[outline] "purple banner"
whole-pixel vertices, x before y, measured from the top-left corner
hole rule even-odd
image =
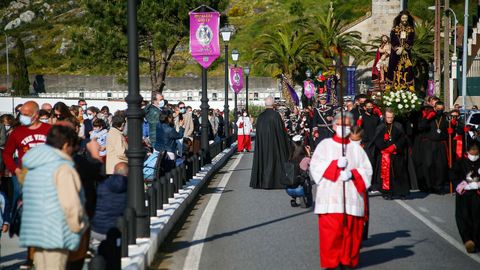
[[[220,56],[219,31],[220,13],[216,12],[190,12],[190,51],[192,56],[202,67],[207,68]]]
[[[347,88],[346,95],[349,96],[355,96],[356,94],[356,78],[355,80],[356,67],[354,66],[349,66],[351,67],[347,67]]]
[[[304,83],[304,93],[307,98],[310,99],[315,95],[315,88],[314,84],[312,80],[305,80]]]
[[[428,91],[427,95],[430,96],[434,96],[435,89],[435,85],[434,80],[428,80]]]
[[[237,94],[242,90],[243,86],[243,71],[242,67],[231,67],[229,73],[229,83],[232,90]]]

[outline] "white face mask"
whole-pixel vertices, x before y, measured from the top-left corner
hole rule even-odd
[[[40,122],[45,123],[49,123],[49,119],[48,118],[46,119],[40,119],[39,118]]]
[[[10,125],[5,125],[6,132],[7,131],[9,131],[11,127]]]
[[[32,120],[31,117],[23,115],[24,114],[20,114],[19,120],[22,125],[26,126],[30,126],[32,124]]]
[[[247,115],[247,113],[243,113],[243,116],[246,117]]]
[[[342,126],[336,126],[336,134],[338,137],[342,137],[344,138],[349,136],[350,134],[350,127],[348,126],[344,126],[343,135],[342,132]]]
[[[85,112],[87,109],[87,105],[83,105],[82,108]]]
[[[480,156],[478,155],[472,155],[468,153],[467,152],[468,158],[469,160],[473,162],[477,161],[478,160]]]
[[[93,114],[88,114],[87,117],[90,121],[91,120],[94,118]]]

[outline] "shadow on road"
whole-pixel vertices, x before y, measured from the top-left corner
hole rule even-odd
[[[222,238],[231,236],[240,233],[254,229],[271,224],[282,221],[299,216],[306,214],[310,214],[313,210],[313,208],[308,209],[308,210],[288,216],[261,223],[243,228],[236,230],[214,235],[206,238],[189,242],[185,241],[176,242],[175,245],[176,247],[168,251],[171,252],[175,252],[182,249],[188,248],[197,244],[209,242]]]
[[[399,231],[384,233],[377,234],[369,236],[368,240],[364,241],[362,244],[362,248],[369,247],[371,247],[383,244],[391,241],[397,238],[401,238],[410,237],[410,231],[408,230],[399,230]]]

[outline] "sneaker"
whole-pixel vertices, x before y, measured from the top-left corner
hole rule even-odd
[[[475,243],[473,241],[469,240],[464,244],[464,245],[467,252],[468,253],[473,253],[475,250]]]

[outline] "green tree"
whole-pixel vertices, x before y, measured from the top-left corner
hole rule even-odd
[[[428,78],[429,64],[433,62],[434,50],[433,46],[434,34],[433,29],[435,24],[431,21],[423,21],[421,22],[416,22],[415,27],[415,38],[411,53],[414,70],[415,80],[415,89],[426,89],[427,85]]]
[[[317,55],[317,65],[326,69],[328,65],[332,65],[335,60],[343,64],[348,64],[348,57],[358,58],[365,53],[365,45],[361,40],[361,33],[357,31],[344,31],[346,27],[346,22],[335,16],[333,8],[330,8],[327,16],[318,16],[312,17],[309,26],[309,30],[312,34],[311,37],[315,44],[314,50]]]
[[[312,54],[311,54],[313,42],[309,34],[294,28],[294,27],[289,24],[277,26],[277,30],[270,34],[264,34],[260,36],[260,46],[254,50],[254,59],[256,59],[256,64],[269,70],[273,74],[283,74],[291,86],[294,86],[293,79],[299,72],[302,66],[305,66],[312,58]],[[292,102],[288,89],[284,83],[282,88],[283,96],[291,106]]]
[[[25,47],[23,42],[19,36],[16,40],[16,47],[15,51],[14,64],[15,68],[13,71],[13,76],[12,87],[16,95],[25,96],[29,94],[29,90],[30,84],[28,76],[28,69],[27,60],[25,54]]]
[[[228,0],[211,1],[194,0],[190,1],[172,0],[142,0],[138,8],[138,28],[140,56],[139,60],[148,63],[152,91],[163,91],[169,64],[176,52],[180,50],[180,44],[187,46],[189,35],[189,11],[203,4],[207,5],[217,10],[223,11],[228,4]],[[86,20],[87,26],[79,31],[73,38],[76,44],[74,53],[81,59],[80,64],[90,65],[101,62],[106,68],[126,70],[128,50],[126,1],[122,0],[105,1],[101,0],[81,0],[82,7],[86,12]],[[181,51],[186,49],[182,46]]]

